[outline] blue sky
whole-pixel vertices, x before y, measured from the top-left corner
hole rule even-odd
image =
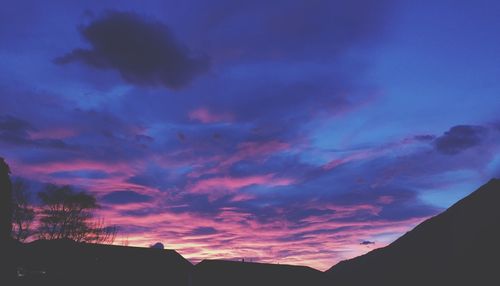
[[[206,258],[251,259],[255,261],[306,264],[323,270],[340,260],[383,246],[421,221],[443,210],[493,177],[500,177],[500,82],[500,37],[500,5],[494,1],[322,1],[216,1],[87,1],[15,2],[2,4],[0,22],[0,153],[10,164],[15,176],[29,181],[34,192],[46,183],[69,184],[96,194],[103,206],[100,214],[121,229],[117,242],[128,239],[132,245],[147,246],[159,241],[194,261]]]

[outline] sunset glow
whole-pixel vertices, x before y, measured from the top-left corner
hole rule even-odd
[[[500,84],[498,80],[500,61],[499,6],[487,8],[473,1],[461,1],[451,8],[437,1],[433,10],[408,1],[247,1],[218,0],[214,1],[108,1],[63,1],[57,5],[33,0],[27,10],[17,1],[1,4],[0,16],[0,155],[11,165],[13,179],[26,179],[33,195],[49,183],[67,185],[96,194],[101,207],[97,214],[119,230],[114,244],[149,247],[158,241],[195,263],[205,259],[224,259],[304,265],[324,270],[341,261],[386,245],[425,219],[436,214],[493,177],[500,175]]]

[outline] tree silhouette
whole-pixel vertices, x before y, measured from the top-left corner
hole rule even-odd
[[[10,169],[8,165],[2,157],[0,157],[0,244],[4,245],[11,239],[12,221],[12,214],[13,210],[12,205],[12,186],[10,178]]]
[[[12,243],[11,233],[12,229],[12,214],[13,210],[12,205],[12,186],[10,178],[10,169],[8,165],[2,157],[0,157],[0,254],[0,275],[2,283],[10,284],[11,280],[13,280],[15,276],[15,265],[13,260],[16,256],[15,249],[16,245]]]
[[[97,203],[96,199],[93,195],[83,192],[78,192],[69,186],[48,185],[45,190],[39,193],[39,198],[42,204],[40,213],[41,217],[38,229],[38,237],[41,239],[70,239],[77,242],[106,243],[112,243],[114,239],[116,230],[114,227],[104,227],[104,220],[94,220],[93,212],[100,207]]]
[[[30,205],[30,199],[29,195],[27,191],[27,184],[22,180],[16,180],[12,185],[12,189],[13,193],[12,197],[13,213],[13,221],[12,234],[13,238],[18,241],[23,242],[34,233],[31,227],[33,222],[35,218],[35,213],[34,209]]]

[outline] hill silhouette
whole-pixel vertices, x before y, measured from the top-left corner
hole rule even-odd
[[[375,250],[356,258],[338,263],[326,272],[327,285],[340,285],[344,286],[355,285],[382,285],[386,286],[397,285],[500,285],[500,275],[498,271],[500,252],[500,180],[493,179],[473,193],[458,202],[442,213],[425,221],[386,247]]]

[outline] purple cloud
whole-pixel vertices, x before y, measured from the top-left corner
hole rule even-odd
[[[216,234],[217,232],[217,230],[215,228],[211,227],[197,227],[189,234],[195,236],[207,235]]]
[[[105,203],[112,204],[118,204],[139,203],[150,202],[153,198],[153,197],[135,192],[133,191],[128,190],[124,191],[117,191],[111,192],[105,195],[101,198]]]

